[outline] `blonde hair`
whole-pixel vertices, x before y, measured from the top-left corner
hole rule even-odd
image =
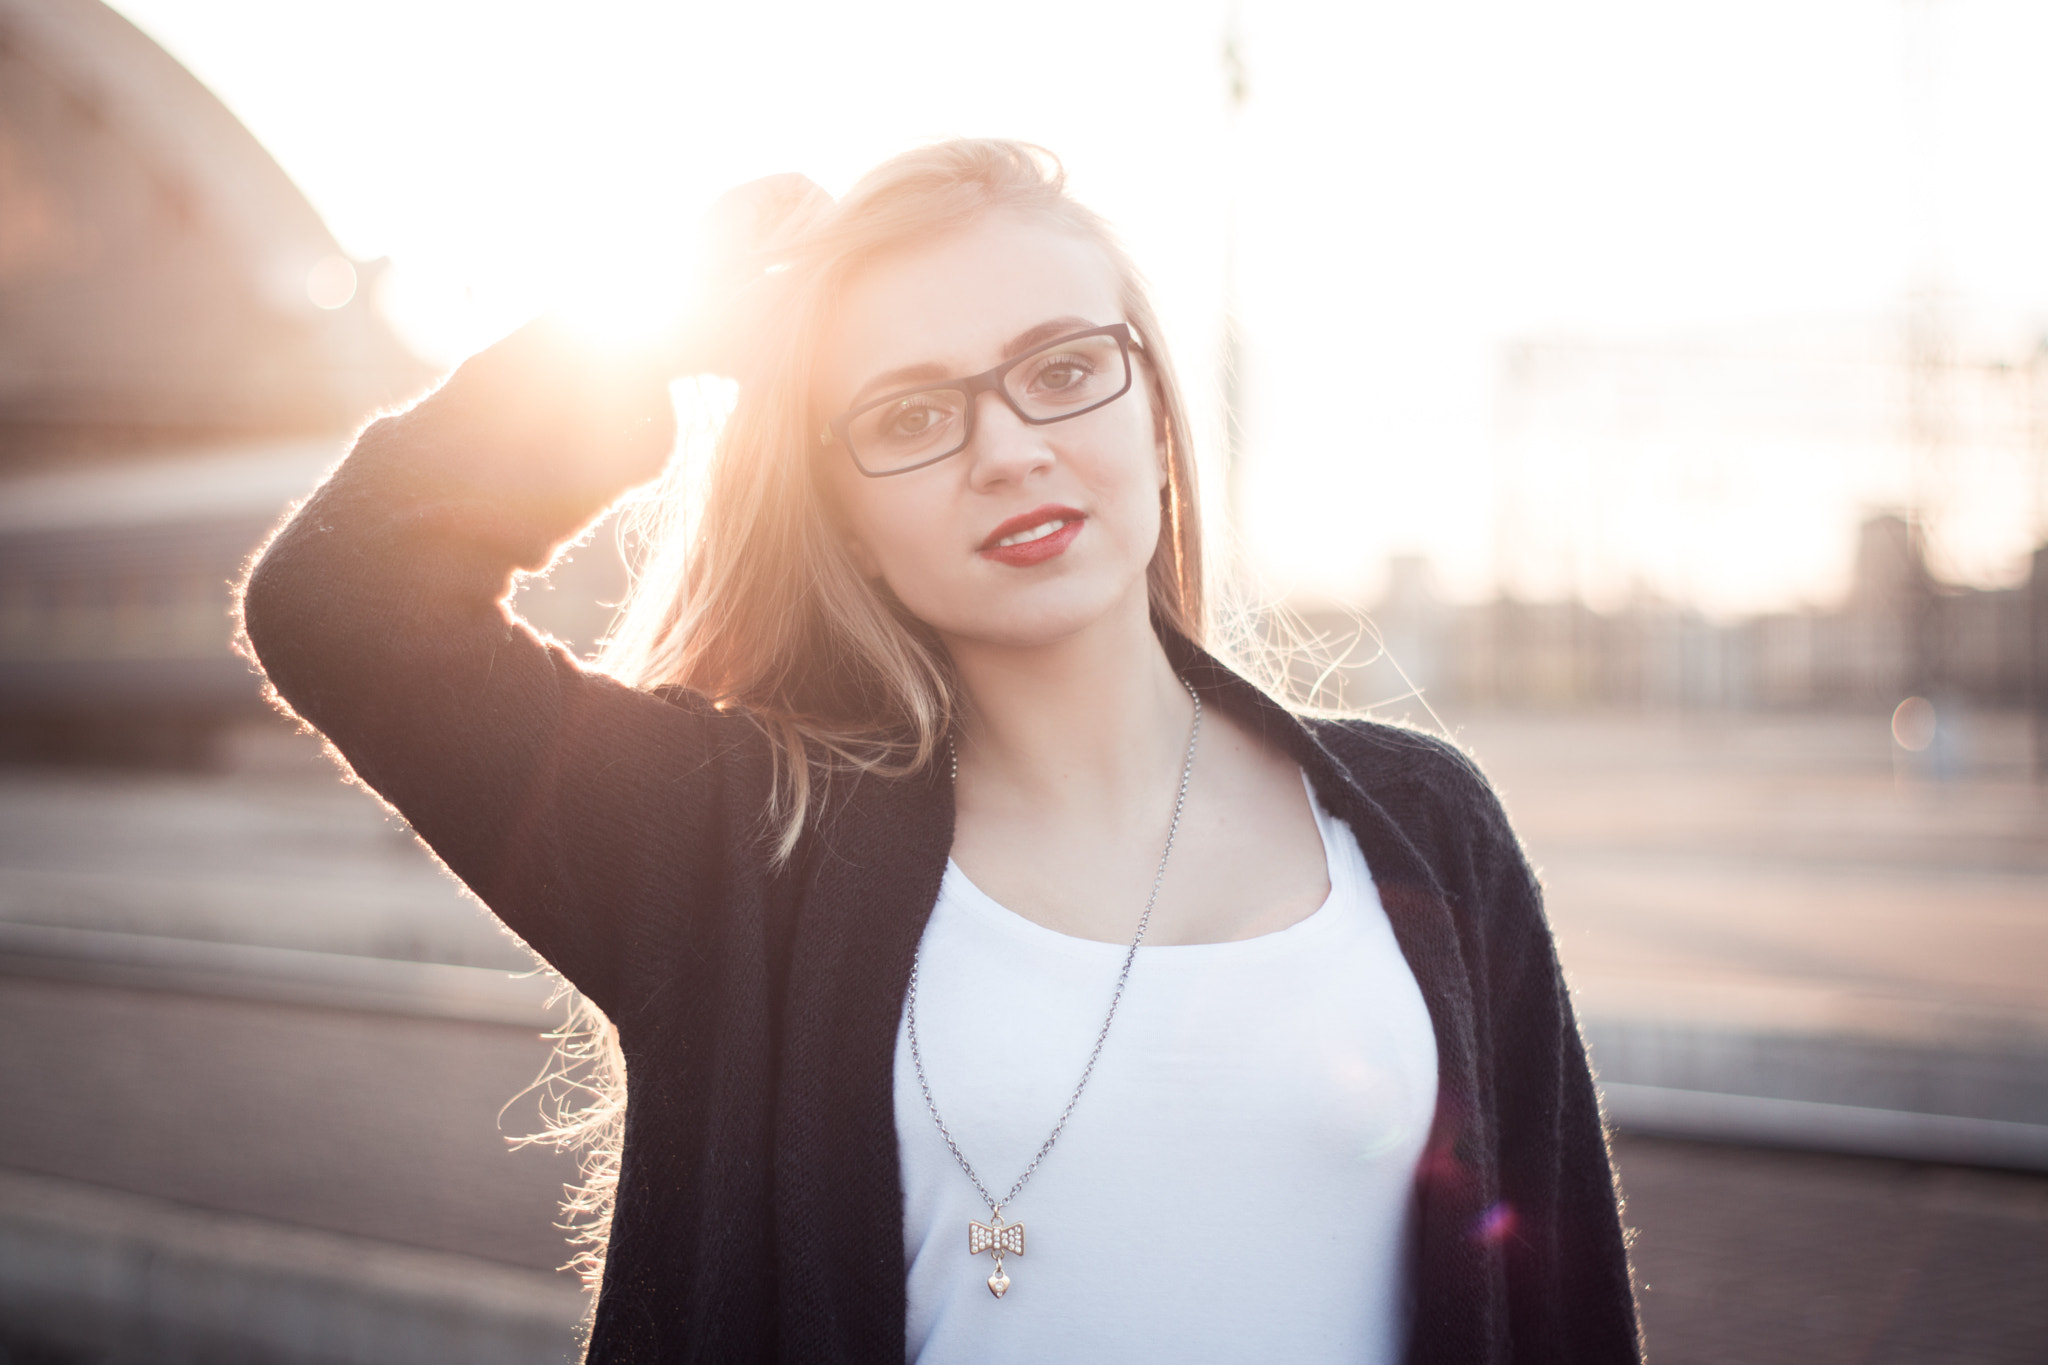
[[[812,353],[824,319],[842,286],[867,264],[1001,212],[1026,215],[1098,246],[1117,276],[1121,307],[1142,341],[1164,437],[1167,472],[1159,540],[1147,572],[1153,618],[1199,644],[1209,633],[1193,456],[1180,389],[1143,281],[1107,223],[1066,194],[1062,167],[1048,151],[1020,142],[976,139],[944,142],[899,155],[868,174],[843,199],[788,224],[765,251],[764,307],[739,358],[739,398],[701,472],[678,460],[666,483],[640,510],[638,530],[651,549],[599,662],[609,673],[640,687],[683,686],[755,718],[770,734],[777,757],[770,815],[778,861],[793,851],[821,777],[849,768],[900,776],[932,762],[957,716],[957,683],[938,638],[856,570],[838,534],[813,462],[845,455],[819,447],[820,416],[812,410]]]
[[[1063,168],[1045,149],[1011,140],[946,141],[902,154],[871,171],[840,202],[808,204],[790,215],[750,263],[756,279],[739,301],[750,314],[737,358],[738,397],[703,469],[682,460],[632,517],[646,554],[598,666],[634,686],[688,688],[763,725],[775,753],[775,778],[764,832],[778,861],[789,859],[826,782],[837,771],[910,774],[937,760],[960,705],[957,678],[937,636],[858,572],[843,545],[812,462],[844,454],[820,449],[812,404],[813,348],[837,293],[868,264],[1002,212],[1027,216],[1096,245],[1114,270],[1125,320],[1142,340],[1167,462],[1160,535],[1146,574],[1154,624],[1203,645],[1212,635],[1194,462],[1184,401],[1145,282],[1106,222],[1066,194]],[[564,1201],[579,1270],[594,1293],[601,1278],[617,1176],[624,1107],[623,1063],[615,1030],[595,1008],[576,996],[546,1085],[555,1111],[541,1141],[582,1150],[583,1185]]]

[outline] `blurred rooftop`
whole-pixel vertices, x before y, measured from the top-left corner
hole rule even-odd
[[[391,335],[367,297],[378,265],[349,260],[292,181],[216,96],[146,36],[97,0],[0,0],[0,467],[33,467],[221,439],[338,430],[423,383],[428,370]]]

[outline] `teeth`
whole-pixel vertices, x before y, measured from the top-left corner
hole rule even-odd
[[[1003,538],[996,542],[997,547],[1008,547],[1032,541],[1053,533],[1068,524],[1068,519],[1055,519],[1032,528]]]

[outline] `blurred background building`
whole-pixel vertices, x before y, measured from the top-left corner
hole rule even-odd
[[[2012,588],[1989,589],[1943,584],[1929,570],[1912,522],[1902,513],[1878,513],[1861,523],[1850,588],[1840,602],[1805,610],[1722,621],[1689,604],[1647,598],[1600,610],[1579,599],[1543,602],[1505,596],[1481,603],[1455,604],[1440,597],[1425,559],[1399,556],[1389,564],[1387,592],[1365,615],[1380,637],[1351,645],[1356,666],[1347,670],[1345,700],[1361,705],[1400,701],[1411,688],[1448,706],[1619,707],[1631,709],[1860,709],[1894,706],[1907,696],[1938,696],[1971,708],[2020,711],[2034,694],[2033,641],[2043,633],[2032,616],[2042,598],[2032,581]],[[1352,612],[1311,604],[1301,611],[1308,624],[1334,640],[1357,635]]]
[[[1303,618],[1345,657],[1337,676],[1348,704],[1404,703],[1412,691],[1446,707],[1581,707],[1693,711],[1891,710],[1908,697],[1935,699],[1958,719],[1972,710],[2036,715],[2027,732],[2038,766],[2048,758],[2048,557],[2038,548],[1994,587],[1955,509],[1986,491],[2031,508],[2030,522],[2048,532],[2048,340],[1978,364],[1917,351],[1912,313],[1808,337],[1745,333],[1682,344],[1523,342],[1507,348],[1496,393],[1495,592],[1477,601],[1447,598],[1425,556],[1393,556],[1365,624],[1351,604],[1301,603]],[[1772,503],[1787,504],[1784,538],[1823,541],[1806,558],[1840,547],[1835,591],[1791,610],[1735,611],[1672,590],[1690,579],[1688,560],[1785,562],[1785,546],[1769,543]],[[1900,466],[1906,503],[1865,508],[1850,537],[1820,533],[1845,509],[1815,509],[1813,485],[1856,486],[1838,465]]]
[[[368,300],[380,263],[350,261],[287,175],[220,101],[147,36],[93,0],[8,0],[0,6],[0,753],[197,756],[221,721],[258,709],[250,672],[229,650],[228,586],[266,528],[339,452],[343,435],[377,407],[419,390],[430,372],[397,341]]]

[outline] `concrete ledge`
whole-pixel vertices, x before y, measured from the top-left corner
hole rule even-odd
[[[2014,1169],[2048,1170],[2048,1047],[2035,1035],[2016,1031],[2003,1038],[1826,1033],[1666,1018],[1588,1018],[1583,1026],[1611,1121],[1622,1131],[1722,1142],[1799,1148]]]
[[[1607,1081],[1600,1086],[1606,1112],[1617,1130],[1642,1134],[1751,1145],[1775,1146],[1958,1164],[2048,1171],[2048,1125],[1880,1109],[1800,1100],[1698,1091]]]
[[[2002,1040],[1803,1032],[1707,1021],[1593,1015],[1583,1025],[1613,1120],[1621,1130],[1735,1143],[1800,1147],[1914,1159],[2048,1171],[2048,1040],[2018,1033]],[[0,922],[0,973],[350,1010],[542,1028],[557,1020],[545,1006],[552,981],[495,969],[344,955],[295,949]]]
[[[333,1008],[544,1028],[552,1021],[546,1003],[554,983],[539,974],[522,975],[495,969],[355,956],[287,948],[0,922],[0,975],[26,976]]]
[[[568,1278],[457,1256],[213,1212],[42,1176],[0,1170],[0,1319],[16,1334],[116,1365],[205,1360],[250,1360],[283,1365],[558,1365],[577,1355],[574,1328],[583,1310],[583,1295]]]
[[[1585,1020],[1583,1031],[1601,1079],[1671,1089],[1813,1102],[1859,1108],[2048,1125],[2048,1037],[2017,1029],[2004,1034],[1929,1030],[1919,1033],[1804,1028],[1790,1022],[1759,1019],[1738,1024],[1667,1017],[1595,1017]]]

